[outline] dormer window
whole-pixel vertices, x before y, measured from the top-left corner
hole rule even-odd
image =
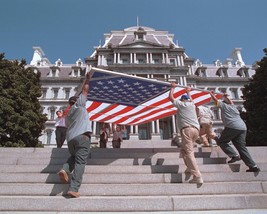
[[[59,58],[55,63],[56,66],[62,66],[62,62]]]
[[[140,27],[137,29],[138,30],[134,32],[134,33],[136,40],[145,40],[145,37],[146,33],[142,27]]]
[[[59,68],[55,66],[51,66],[53,67],[50,67],[50,71],[47,75],[47,76],[52,77],[58,77],[59,73]]]
[[[76,62],[76,66],[81,67],[83,64],[82,60],[80,59],[79,58]]]
[[[227,68],[219,68],[216,73],[216,75],[218,75],[220,77],[228,77]]]

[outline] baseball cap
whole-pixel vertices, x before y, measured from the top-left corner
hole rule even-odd
[[[181,100],[189,100],[190,99],[188,95],[182,95],[181,98]]]
[[[75,96],[73,96],[69,98],[69,103],[75,103],[77,101],[77,97]]]

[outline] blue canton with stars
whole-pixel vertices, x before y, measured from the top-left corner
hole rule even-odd
[[[165,82],[153,81],[150,79],[141,78],[137,78],[133,76],[127,75],[120,75],[113,72],[109,73],[95,70],[91,78],[90,82],[90,86],[88,96],[88,100],[109,103],[114,103],[124,105],[137,106],[149,100],[166,92],[169,88],[169,83]]]

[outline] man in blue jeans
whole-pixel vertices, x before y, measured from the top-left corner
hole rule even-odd
[[[86,107],[87,95],[89,87],[90,77],[90,73],[86,73],[86,78],[83,85],[82,92],[78,97],[71,97],[69,100],[70,108],[66,117],[67,135],[67,142],[69,151],[71,155],[58,174],[61,182],[66,183],[68,182],[70,173],[73,172],[71,177],[69,189],[67,195],[71,197],[76,198],[80,196],[79,189],[81,185],[87,159],[89,154],[90,148],[91,139],[90,135],[92,131],[91,124],[88,113]]]
[[[227,94],[224,94],[223,101],[217,99],[212,90],[210,94],[215,103],[215,105],[221,109],[221,114],[223,123],[225,128],[221,134],[220,138],[216,140],[218,144],[225,153],[231,158],[227,163],[233,163],[237,161],[243,160],[243,161],[249,168],[246,172],[259,172],[260,168],[256,164],[250,155],[248,150],[246,147],[246,135],[247,129],[246,125],[240,116],[240,114],[233,102],[229,99]],[[229,144],[230,140],[231,141],[239,153],[239,156]]]

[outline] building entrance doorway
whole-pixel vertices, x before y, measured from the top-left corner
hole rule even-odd
[[[138,126],[138,130],[139,140],[146,140],[151,139],[150,123],[146,123],[148,124],[143,124]]]

